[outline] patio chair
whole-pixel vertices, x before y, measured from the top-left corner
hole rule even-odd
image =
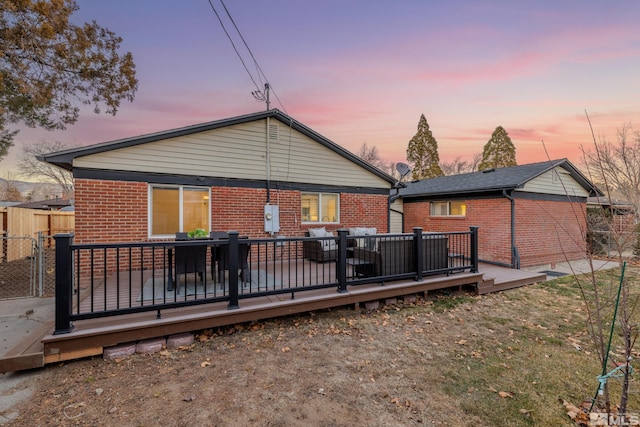
[[[195,246],[175,246],[175,283],[178,283],[179,274],[196,273],[200,280],[203,281],[206,272],[207,262],[206,256],[207,254],[207,245],[199,245]],[[177,241],[189,240],[187,233],[177,232],[175,239]]]
[[[212,271],[214,264],[218,266],[216,269],[219,283],[224,284],[225,271],[229,270],[230,260],[229,246],[225,244],[226,245],[214,246],[212,248]],[[247,243],[239,243],[238,248],[238,268],[240,271],[240,278],[244,284],[251,281],[251,272],[248,263],[248,257],[250,250],[250,245]],[[228,234],[221,232],[211,232],[211,239],[221,240],[228,239]],[[213,233],[217,233],[214,237]],[[241,238],[246,238],[246,236]]]

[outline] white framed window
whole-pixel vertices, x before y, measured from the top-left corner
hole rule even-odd
[[[331,193],[301,193],[301,217],[303,223],[339,223],[340,221],[339,194]]]
[[[200,228],[209,232],[211,220],[211,196],[209,187],[204,187],[169,185],[149,185],[149,203],[148,210],[149,228],[148,233],[150,238],[161,238],[174,237],[176,232],[188,232]]]
[[[462,217],[466,217],[466,203],[463,201],[439,201],[435,202],[430,202],[430,215],[433,216]]]

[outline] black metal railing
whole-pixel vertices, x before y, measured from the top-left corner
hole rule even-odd
[[[55,335],[72,331],[72,321],[156,310],[159,318],[162,310],[205,303],[226,303],[229,309],[239,308],[241,299],[278,294],[290,294],[293,299],[297,292],[326,288],[336,288],[338,292],[347,292],[347,286],[403,279],[422,280],[425,275],[448,274],[467,270],[478,272],[477,227],[471,227],[469,232],[437,233],[423,233],[421,228],[415,228],[413,233],[351,236],[346,229],[339,229],[336,237],[301,237],[266,239],[249,239],[232,230],[225,239],[199,239],[164,242],[144,242],[113,244],[73,244],[73,234],[56,234],[56,316]],[[326,262],[317,262],[304,257],[309,244],[318,244],[321,250],[334,251]]]

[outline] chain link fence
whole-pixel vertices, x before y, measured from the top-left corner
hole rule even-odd
[[[55,243],[53,236],[49,236],[39,233],[37,239],[26,236],[17,237],[13,236],[9,237],[5,236],[0,237],[0,299],[39,297],[49,297],[55,295]]]
[[[29,237],[11,237],[5,236],[0,238],[0,299],[32,297],[40,294],[38,284],[38,252],[36,239]]]
[[[55,296],[55,241],[53,236],[47,236],[39,233],[38,237],[39,261],[38,275],[40,296]]]
[[[589,230],[588,237],[589,248],[592,254],[597,256],[616,257],[621,253],[623,257],[628,258],[634,257],[635,253],[640,245],[638,243],[638,234],[632,232],[622,233],[607,231]]]

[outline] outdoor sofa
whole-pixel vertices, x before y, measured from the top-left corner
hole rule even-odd
[[[416,272],[413,251],[414,243],[412,237],[386,237],[382,234],[375,237],[366,238],[364,245],[359,244],[353,250],[353,262],[355,275],[363,277],[396,275]],[[424,271],[448,269],[448,240],[446,236],[436,234],[432,235],[424,234],[423,239],[423,265]]]

